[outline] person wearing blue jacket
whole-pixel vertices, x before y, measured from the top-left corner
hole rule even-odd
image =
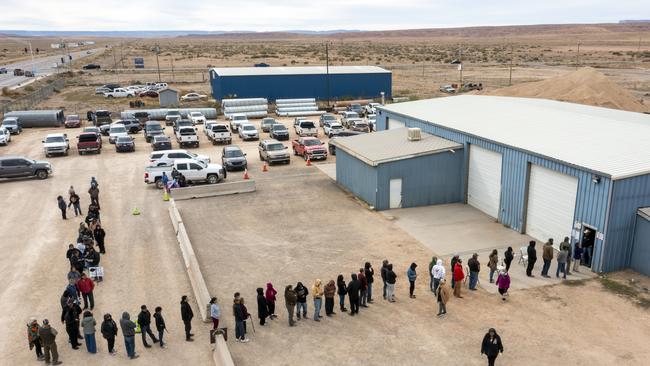
[[[407,275],[409,282],[410,285],[409,290],[410,298],[414,298],[416,297],[414,294],[415,283],[417,276],[416,270],[417,264],[413,262],[407,271]]]

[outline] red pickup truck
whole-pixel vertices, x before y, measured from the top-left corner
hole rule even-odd
[[[101,136],[94,132],[84,132],[86,133],[81,133],[78,137],[77,149],[80,155],[86,152],[94,152],[100,155],[101,151]]]
[[[318,138],[312,137],[301,137],[292,141],[292,146],[294,155],[302,156],[305,160],[309,159],[314,160],[323,160],[327,159],[327,150],[322,142]]]

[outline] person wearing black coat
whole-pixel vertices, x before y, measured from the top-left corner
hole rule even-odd
[[[347,289],[351,308],[350,309],[350,315],[352,316],[359,312],[360,300],[360,296],[361,282],[358,280],[356,272],[351,275],[351,281],[348,285]]]
[[[495,361],[499,353],[503,353],[503,346],[500,337],[496,332],[495,328],[490,328],[488,332],[484,337],[482,342],[481,353],[486,355],[488,359],[488,366],[495,366]]]
[[[141,311],[137,316],[139,326],[140,326],[143,344],[145,348],[149,348],[152,346],[147,343],[147,333],[152,339],[154,344],[158,342],[158,341],[153,333],[151,329],[151,315],[149,311],[145,305],[141,305]]]
[[[508,272],[512,261],[513,261],[514,257],[514,253],[512,247],[508,247],[508,248],[504,254],[505,271]]]
[[[101,332],[103,337],[107,340],[108,346],[108,350],[111,355],[116,353],[114,349],[115,339],[118,333],[118,329],[117,325],[112,318],[111,314],[104,314],[104,320],[101,325]]]
[[[366,262],[364,266],[364,273],[367,280],[367,300],[368,304],[373,302],[372,297],[372,291],[374,280],[374,270],[370,262]]]
[[[96,228],[94,229],[93,234],[95,241],[96,241],[99,248],[99,252],[102,254],[105,254],[105,238],[106,234],[104,229],[102,228],[100,224],[97,224]]]
[[[386,275],[388,270],[387,267],[389,262],[386,258],[384,261],[383,259],[382,265],[381,272],[380,272],[383,283],[383,298],[385,299],[387,298],[386,294],[387,288]]]
[[[195,336],[191,332],[191,321],[193,317],[193,312],[190,305],[187,300],[187,296],[183,294],[181,301],[181,317],[184,323],[185,332],[186,336],[186,341],[193,341],[192,336]]]
[[[348,290],[342,274],[339,274],[337,278],[337,294],[339,295],[340,309],[343,312],[347,312],[347,310],[345,307],[345,297],[347,294]]]
[[[153,316],[155,320],[156,329],[157,329],[159,337],[158,336],[160,346],[161,348],[165,348],[165,344],[163,341],[163,336],[166,329],[166,325],[164,319],[162,315],[162,308],[159,306],[155,308],[155,312]]]
[[[526,273],[528,277],[534,277],[534,275],[532,275],[532,271],[534,267],[537,257],[535,246],[536,242],[533,240],[531,240],[527,249],[528,260],[527,263]]]
[[[69,341],[73,349],[78,349],[80,345],[77,339],[81,338],[79,330],[80,323],[79,320],[79,316],[82,310],[78,305],[73,302],[68,302],[65,312],[64,318],[66,327],[66,331],[69,337]]]
[[[257,296],[258,314],[259,322],[261,326],[265,326],[265,321],[269,314],[267,301],[264,295],[264,289],[262,288],[257,288]]]

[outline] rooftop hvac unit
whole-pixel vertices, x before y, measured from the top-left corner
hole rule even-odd
[[[409,128],[408,131],[408,140],[411,141],[417,141],[421,140],[421,129],[419,128]]]

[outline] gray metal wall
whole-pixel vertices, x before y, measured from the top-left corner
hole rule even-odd
[[[639,213],[636,217],[635,231],[630,267],[637,272],[650,276],[650,220]]]
[[[17,117],[23,128],[38,127],[60,127],[64,121],[64,115],[63,110],[59,109],[60,110],[41,110],[19,111],[15,111],[6,113],[3,118],[6,117]]]
[[[160,105],[162,108],[171,107],[178,107],[179,105],[179,98],[178,93],[168,92],[164,93],[160,93],[159,98]]]
[[[377,168],[377,201],[376,206],[377,210],[389,209],[390,195],[390,179],[402,179],[402,208],[462,202],[463,198],[462,180],[463,172],[463,151],[457,149],[456,153],[446,152],[380,164]]]
[[[463,178],[462,182],[464,202],[466,195],[465,189],[467,177],[469,144],[473,144],[503,154],[500,207],[498,221],[519,232],[525,232],[526,205],[527,193],[527,180],[530,164],[542,166],[578,178],[578,188],[574,218],[574,223],[579,225],[583,223],[597,229],[599,233],[604,231],[608,208],[608,198],[611,181],[608,177],[602,175],[600,183],[596,184],[591,181],[593,173],[533,154],[518,150],[470,135],[447,129],[434,123],[415,119],[407,116],[381,110],[377,117],[377,126],[380,131],[386,129],[386,117],[404,122],[407,127],[420,127],[422,131],[464,144]],[[602,240],[597,239],[595,245],[593,270],[599,270]],[[580,239],[572,236],[574,241]],[[619,268],[610,266],[604,266],[608,268]],[[568,232],[573,228],[566,228]]]
[[[365,202],[372,206],[376,206],[377,171],[375,167],[370,166],[346,153],[345,151],[337,148],[336,155],[336,179],[339,184],[343,186]]]

